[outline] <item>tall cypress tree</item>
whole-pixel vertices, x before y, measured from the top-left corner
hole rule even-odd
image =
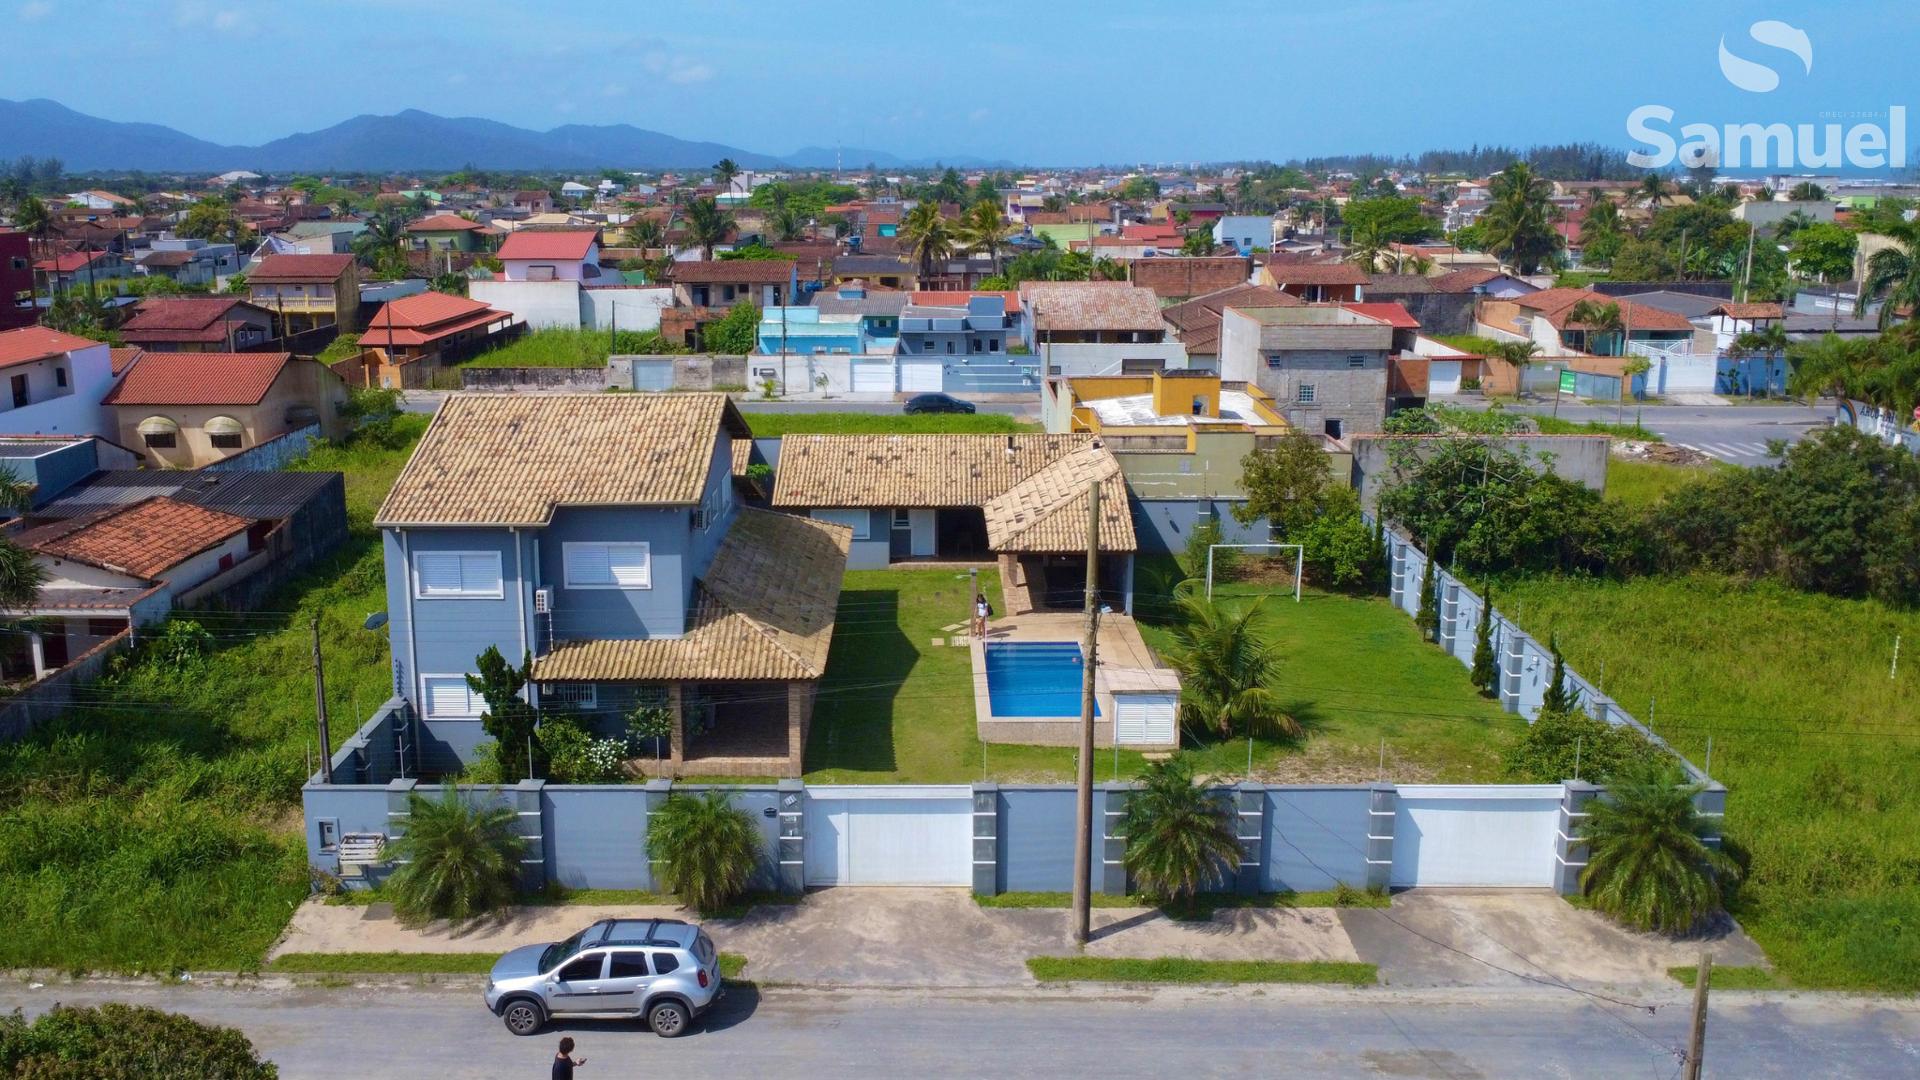
[[[1438,606],[1435,599],[1436,587],[1435,559],[1429,554],[1425,563],[1420,589],[1421,593],[1416,621],[1425,636],[1432,641],[1438,641]]]
[[[1491,634],[1492,593],[1489,587],[1480,614],[1470,676],[1472,683],[1483,692],[1490,693],[1495,689],[1497,676]]]
[[[1554,659],[1551,678],[1542,700],[1541,712],[1570,713],[1578,707],[1578,692],[1570,690],[1566,684],[1566,675],[1564,658],[1557,645],[1557,636],[1550,635],[1549,647]]]

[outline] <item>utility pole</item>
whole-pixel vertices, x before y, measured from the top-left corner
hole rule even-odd
[[[312,653],[314,669],[316,712],[320,750],[320,774],[322,783],[330,785],[333,781],[331,766],[331,747],[325,691],[320,632],[320,617],[316,612],[311,621]]]
[[[1098,564],[1100,509],[1100,482],[1096,480],[1089,483],[1089,516],[1087,538],[1085,597],[1086,629],[1083,648],[1084,662],[1080,729],[1080,744],[1077,762],[1077,802],[1074,873],[1072,887],[1073,936],[1076,943],[1085,944],[1090,936],[1091,845],[1095,691],[1099,613],[1098,594]]]
[[[1696,980],[1689,1045],[1685,1063],[1685,1080],[1701,1080],[1712,960],[1711,954],[1702,952],[1696,972]]]

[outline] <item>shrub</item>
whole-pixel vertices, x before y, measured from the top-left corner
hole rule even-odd
[[[649,819],[646,846],[649,857],[662,864],[662,883],[686,905],[703,912],[715,911],[744,892],[763,856],[759,829],[748,813],[733,806],[729,794],[716,788],[700,795],[674,794]]]
[[[1428,640],[1438,642],[1440,638],[1440,609],[1437,596],[1436,559],[1430,550],[1422,571],[1416,623],[1422,633]]]
[[[1702,840],[1709,828],[1694,808],[1693,799],[1703,787],[1685,784],[1677,766],[1655,760],[1622,771],[1614,776],[1607,795],[1590,803],[1580,837],[1589,847],[1588,865],[1581,875],[1581,888],[1594,907],[1633,929],[1671,933],[1686,933],[1723,910],[1727,892],[1738,879],[1739,869],[1731,858]]]
[[[1177,603],[1181,617],[1171,632],[1178,646],[1170,661],[1180,673],[1182,685],[1180,711],[1183,724],[1190,729],[1217,734],[1277,734],[1296,737],[1302,732],[1297,722],[1283,710],[1271,687],[1278,663],[1276,645],[1263,639],[1254,623],[1262,605],[1259,599],[1235,611],[1195,593],[1190,580],[1177,588]]]
[[[55,1006],[29,1024],[18,1009],[0,1020],[0,1075],[45,1080],[90,1080],[97,1077],[119,1077],[131,1080],[272,1080],[279,1075],[275,1065],[261,1059],[247,1038],[238,1029],[201,1023],[187,1016],[143,1006],[109,1003],[94,1007]]]
[[[1218,519],[1210,514],[1196,519],[1188,534],[1184,552],[1187,573],[1193,577],[1200,577],[1207,572],[1209,552],[1212,546],[1223,542],[1223,535]],[[1222,576],[1226,576],[1222,559],[1231,560],[1231,549],[1223,549],[1213,553],[1215,570]]]
[[[1138,778],[1142,788],[1130,794],[1120,823],[1127,840],[1124,864],[1142,892],[1161,900],[1176,901],[1190,898],[1202,889],[1215,884],[1238,863],[1240,855],[1233,814],[1212,795],[1194,784],[1193,769],[1181,755],[1148,765]]]
[[[703,335],[706,352],[729,355],[744,355],[756,351],[760,309],[750,302],[742,302],[730,308],[726,315],[706,326]]]
[[[518,817],[513,807],[498,805],[469,805],[453,785],[447,785],[438,800],[411,793],[406,831],[389,849],[399,866],[384,886],[394,902],[395,913],[405,922],[416,923],[440,917],[460,924],[510,904],[516,893],[526,841],[514,832]]]
[[[538,730],[538,742],[548,758],[548,777],[555,782],[575,784],[602,784],[619,782],[625,778],[623,765],[629,755],[626,738],[597,738],[572,717],[548,715]]]
[[[1376,560],[1375,536],[1361,517],[1357,494],[1349,488],[1329,490],[1322,509],[1297,536],[1304,549],[1304,560],[1321,585],[1338,589],[1353,589],[1368,586],[1380,571],[1381,563]]]
[[[1509,746],[1503,754],[1506,773],[1518,783],[1558,783],[1575,777],[1602,783],[1618,773],[1660,758],[1663,753],[1634,728],[1614,725],[1579,711],[1541,711],[1519,740]]]

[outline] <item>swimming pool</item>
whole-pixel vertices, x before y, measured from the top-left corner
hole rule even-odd
[[[990,715],[1005,717],[1076,717],[1080,715],[1084,663],[1079,645],[1069,642],[1008,642],[983,645]]]

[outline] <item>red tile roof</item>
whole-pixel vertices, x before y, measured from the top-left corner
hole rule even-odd
[[[67,273],[83,269],[92,263],[106,257],[110,253],[104,252],[70,252],[60,254],[52,259],[42,259],[34,262],[34,269],[45,272]]]
[[[247,276],[248,283],[333,283],[354,263],[354,256],[350,254],[272,254],[263,258],[259,267]]]
[[[96,346],[103,343],[39,326],[30,326],[0,333],[0,367],[44,359],[56,355]]]
[[[1693,327],[1690,321],[1684,316],[1647,305],[1610,297],[1592,290],[1558,287],[1518,297],[1514,302],[1524,308],[1540,312],[1556,330],[1587,329],[1586,325],[1570,321],[1568,317],[1574,306],[1583,301],[1591,301],[1604,305],[1608,303],[1618,304],[1625,324],[1632,330],[1691,331]]]
[[[132,364],[143,355],[143,350],[137,347],[125,347],[109,349],[111,371],[112,375],[117,376],[121,374]]]
[[[1466,268],[1445,273],[1433,279],[1432,285],[1434,292],[1447,293],[1463,293],[1470,292],[1475,288],[1504,275],[1498,271],[1481,268]]]
[[[509,234],[497,253],[497,257],[504,260],[548,259],[566,261],[585,260],[600,234],[595,230],[520,230]]]
[[[1267,270],[1277,285],[1356,285],[1363,286],[1369,283],[1368,277],[1359,267],[1344,263],[1299,263],[1287,264],[1270,262]]]
[[[1723,315],[1731,318],[1743,320],[1783,319],[1783,306],[1778,303],[1752,303],[1726,302],[1715,308],[1710,314]]]
[[[1163,299],[1193,297],[1248,283],[1252,268],[1252,261],[1249,257],[1235,256],[1134,258],[1129,264],[1129,275],[1134,284],[1150,289]]]
[[[795,261],[786,259],[753,259],[717,260],[676,261],[668,265],[667,276],[671,281],[685,283],[716,283],[785,284],[795,269]]]
[[[1397,302],[1356,303],[1350,302],[1342,305],[1348,310],[1385,322],[1397,329],[1418,329],[1421,324],[1403,305]]]
[[[478,223],[453,214],[443,213],[410,223],[405,229],[409,232],[442,232],[477,231],[483,228]]]
[[[249,528],[254,520],[163,497],[154,497],[95,516],[85,516],[24,533],[19,537],[23,546],[49,557],[72,560],[149,580]]]
[[[1007,312],[1014,313],[1020,310],[1019,292],[1012,290],[972,290],[960,291],[916,290],[909,294],[908,302],[914,306],[949,307],[964,307],[969,297],[988,296],[1000,297],[1005,303]]]
[[[202,329],[222,320],[233,307],[245,301],[236,296],[209,296],[205,297],[158,297],[144,299],[137,304],[133,314],[122,327],[131,330],[165,330]]]
[[[256,404],[262,400],[290,359],[289,352],[238,353],[201,353],[149,353],[130,369],[125,378],[103,399],[105,404],[171,406]]]
[[[394,300],[383,305],[365,327],[362,334],[362,345],[366,347],[406,346],[413,347],[428,344],[451,335],[513,317],[511,313],[497,310],[480,301],[434,292],[427,292]]]

